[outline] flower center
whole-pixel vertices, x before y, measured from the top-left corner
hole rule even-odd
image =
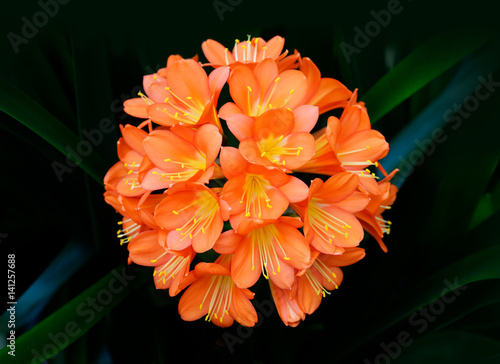
[[[201,101],[190,96],[187,96],[185,100],[173,92],[169,86],[164,89],[168,91],[174,100],[174,102],[170,101],[170,97],[166,97],[163,103],[168,104],[174,109],[177,110],[173,114],[169,112],[166,108],[161,108],[157,107],[157,110],[162,112],[166,114],[170,117],[178,121],[179,125],[186,124],[192,125],[197,123],[203,113],[205,106]]]
[[[298,156],[303,148],[299,146],[300,147],[284,147],[286,141],[282,135],[277,138],[271,133],[266,139],[262,140],[258,143],[261,153],[261,157],[265,157],[274,164],[285,166],[285,161],[281,161],[281,156],[283,155]]]
[[[275,104],[274,107],[270,102],[272,97],[276,89],[278,83],[281,77],[277,77],[274,81],[271,91],[266,99],[261,99],[265,96],[262,95],[260,100],[257,104],[252,105],[250,96],[251,92],[253,92],[251,87],[247,85],[247,95],[248,109],[251,114],[250,116],[259,116],[268,110],[275,108],[285,107],[290,98],[294,91],[294,89],[290,89],[288,97],[282,100],[280,104],[278,105]],[[257,108],[257,110],[255,110],[255,105]]]
[[[174,279],[176,274],[177,274],[184,268],[186,263],[189,259],[189,256],[185,257],[177,255],[173,255],[171,259],[161,267],[157,270],[155,270],[153,274],[156,278],[155,277],[157,283],[161,281],[165,284],[170,279]],[[166,252],[165,252],[156,259],[151,261],[153,263],[163,256]],[[155,275],[158,273],[158,276]]]
[[[317,199],[312,198],[308,206],[308,212],[310,225],[315,233],[320,236],[323,240],[328,242],[331,244],[333,243],[332,239],[335,239],[335,235],[331,232],[335,232],[348,239],[348,229],[352,228],[347,223],[324,210],[322,205]]]
[[[188,205],[177,211],[173,210],[173,214],[177,215],[181,212],[193,206],[198,206],[191,218],[182,226],[175,230],[180,231],[182,236],[181,241],[188,236],[191,239],[199,233],[205,234],[212,222],[218,211],[219,207],[217,199],[208,191],[201,191],[198,193],[200,197]]]
[[[254,253],[255,249],[258,249],[261,265],[262,273],[267,280],[269,276],[269,268],[275,276],[277,271],[280,274],[280,261],[277,254],[275,244],[282,251],[285,260],[289,260],[278,237],[277,230],[274,225],[267,225],[265,227],[253,230],[249,233],[252,246],[252,270],[255,269]],[[273,261],[277,263],[276,269],[275,268]]]
[[[220,275],[210,277],[210,285],[199,307],[200,311],[202,309],[211,291],[212,292],[208,306],[208,313],[204,320],[210,322],[212,318],[219,319],[222,324],[224,315],[229,315],[228,310],[231,304],[234,285],[232,278],[230,276]]]
[[[314,275],[308,268],[305,274],[305,276],[315,291],[317,295],[323,294],[322,295],[324,298],[326,294],[330,294],[330,293]],[[331,272],[328,268],[322,261],[317,259],[313,264],[313,266],[328,282],[332,282],[329,274],[330,272],[334,279],[336,277],[335,273]],[[336,289],[338,289],[338,285],[333,281]]]
[[[266,192],[270,185],[268,181],[261,175],[253,174],[247,174],[243,188],[243,195],[241,196],[240,203],[245,203],[245,216],[248,217],[261,218],[263,205],[268,208],[272,208],[270,203],[270,199]]]

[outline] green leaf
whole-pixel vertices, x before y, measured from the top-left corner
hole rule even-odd
[[[411,53],[375,84],[362,98],[370,112],[370,120],[374,123],[424,86],[447,70],[487,41],[488,37],[482,32],[465,28],[460,35],[455,31],[450,31],[439,34],[427,41]]]
[[[140,274],[127,267],[120,265],[93,285],[17,339],[16,344],[16,363],[41,363],[45,360],[55,355],[83,335],[103,318],[108,315],[112,309],[150,277],[149,275]],[[10,358],[8,345],[0,351],[0,362],[6,362]]]
[[[388,305],[383,310],[372,323],[364,328],[365,335],[356,342],[351,344],[350,350],[345,350],[343,354],[351,353],[356,351],[373,341],[377,337],[382,337],[383,333],[395,327],[401,322],[409,317],[420,308],[427,305],[437,299],[448,293],[475,282],[491,279],[500,279],[500,246],[497,245],[474,253],[454,263],[411,286]],[[418,291],[417,299],[415,298]]]
[[[415,340],[408,348],[403,349],[401,355],[398,359],[398,363],[409,364],[426,363],[430,364],[435,363],[477,363],[498,362],[498,354],[500,351],[500,341],[483,336],[466,332],[456,331],[446,331],[427,335],[420,339]],[[496,361],[489,361],[496,357]]]
[[[27,95],[0,76],[0,109],[30,129],[43,139],[78,165],[96,181],[102,184],[102,178],[106,170],[106,166],[102,158],[93,152],[86,156],[73,155],[78,154],[78,150],[77,146],[82,140],[75,135],[71,130],[64,125],[43,107]]]

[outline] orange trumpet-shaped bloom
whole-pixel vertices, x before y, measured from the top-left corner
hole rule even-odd
[[[345,172],[331,177],[325,182],[318,178],[312,181],[307,200],[303,203],[292,205],[295,209],[304,219],[304,231],[307,241],[318,251],[328,254],[342,254],[343,248],[357,246],[363,238],[363,229],[360,223],[353,213],[363,210],[367,206],[369,199],[366,195],[356,190],[359,183],[359,176]]]
[[[310,58],[306,57],[301,60],[300,70],[303,72],[307,79],[307,90],[302,103],[319,107],[319,114],[341,107],[345,107],[352,95],[352,92],[338,80],[331,78],[322,78],[319,70]]]
[[[155,220],[160,227],[169,231],[167,239],[167,245],[169,249],[176,250],[183,250],[191,245],[196,253],[204,252],[212,248],[222,231],[223,227],[223,222],[229,218],[229,210],[227,204],[223,201],[209,188],[203,185],[194,183],[178,183],[166,191],[167,195],[155,209]]]
[[[117,236],[120,240],[120,245],[127,243],[136,237],[139,233],[153,229],[159,229],[154,220],[153,213],[155,208],[164,196],[162,195],[152,195],[147,193],[140,197],[132,197],[118,196],[120,208],[116,210],[123,215],[123,219],[117,223],[122,226],[117,232]]]
[[[266,59],[256,65],[253,71],[246,66],[238,66],[231,73],[228,80],[229,88],[231,96],[234,102],[229,102],[222,106],[219,112],[220,117],[225,120],[234,114],[242,114],[253,117],[258,116],[271,109],[283,107],[293,109],[302,105],[302,101],[305,95],[307,84],[306,77],[301,71],[295,70],[287,70],[280,73],[277,65],[275,61],[271,59]]]
[[[301,166],[311,159],[315,152],[315,143],[314,138],[309,132],[315,125],[318,116],[316,107],[303,106],[297,109],[296,113],[284,108],[270,110],[255,119],[242,115],[234,115],[227,120],[227,124],[231,131],[240,139],[239,150],[243,157],[249,162],[270,167],[276,167],[288,171]]]
[[[266,279],[270,279],[279,287],[285,289],[291,289],[295,273],[294,269],[304,269],[310,265],[310,251],[304,236],[296,229],[302,225],[298,220],[288,217],[283,217],[278,220],[264,222],[258,227],[242,235],[244,228],[239,230],[237,235],[233,229],[223,233],[213,249],[218,252],[226,254],[234,254],[231,272],[234,281],[238,287],[247,288],[253,286],[262,274]]]
[[[340,268],[327,265],[319,256],[314,262],[311,267],[306,270],[302,275],[296,278],[295,299],[299,307],[304,313],[311,314],[318,308],[323,298],[333,290],[338,289],[339,286],[343,278],[343,274]]]
[[[256,311],[250,301],[255,296],[252,292],[245,288],[238,288],[235,284],[230,273],[231,259],[232,255],[222,255],[213,263],[199,263],[195,268],[192,274],[193,283],[188,287],[182,296],[179,303],[179,313],[182,319],[188,321],[193,321],[205,316],[205,320],[213,322],[216,325],[222,327],[229,327],[236,321],[244,326],[250,327],[254,326],[258,319]]]
[[[286,57],[289,51],[282,52],[284,44],[284,38],[279,36],[275,36],[267,42],[261,38],[254,38],[243,41],[236,40],[232,52],[215,40],[209,39],[202,44],[203,51],[210,65],[214,67],[227,66],[233,68],[239,65],[244,64],[253,67],[258,63],[268,58],[273,60],[282,65],[283,69],[292,68],[297,68],[296,62],[299,58],[299,53]]]
[[[146,109],[148,117],[156,123],[164,126],[183,125],[201,125],[207,123],[215,125],[222,132],[219,120],[216,113],[216,106],[222,88],[226,82],[229,75],[229,67],[221,67],[211,72],[209,77],[198,62],[191,60],[180,60],[171,64],[166,73],[166,81],[157,83],[157,88],[162,88],[156,93],[164,99],[159,102],[155,102],[149,99],[144,100],[149,104]]]
[[[360,248],[346,248],[345,254],[341,255],[318,254],[316,251],[316,257],[309,268],[299,273],[296,280],[292,295],[299,307],[304,313],[311,314],[318,308],[323,298],[333,290],[338,289],[343,279],[343,271],[338,267],[350,265],[362,259],[365,255],[364,250]]]
[[[147,111],[148,106],[154,103],[163,103],[165,99],[169,94],[167,90],[165,90],[167,77],[167,71],[172,64],[184,58],[178,55],[172,55],[168,57],[166,67],[160,69],[155,73],[143,76],[143,87],[145,94],[139,93],[140,97],[129,99],[124,102],[124,111],[128,114],[132,116],[145,119],[149,118]],[[197,61],[199,57],[195,56],[193,60]]]
[[[181,291],[180,284],[183,279],[188,276],[190,263],[195,255],[191,248],[186,249],[180,252],[173,252],[163,247],[160,243],[162,233],[158,230],[151,230],[141,234],[131,241],[128,246],[130,260],[138,265],[156,267],[153,274],[155,284],[158,289],[169,289],[169,295],[174,296]]]
[[[236,148],[223,147],[220,154],[220,159],[222,171],[228,180],[223,188],[221,198],[228,203],[231,215],[242,214],[247,218],[263,220],[279,218],[287,208],[290,202],[298,202],[303,200],[307,197],[308,189],[304,182],[295,177],[288,175],[281,171],[274,169],[270,170],[263,166],[248,163]]]
[[[170,251],[169,258],[164,263],[156,265],[153,273],[155,285],[157,289],[169,289],[169,295],[172,297],[180,293],[184,287],[181,285],[184,279],[188,276],[190,265],[196,253],[194,252],[192,248],[188,248],[182,251]]]
[[[375,195],[369,195],[370,201],[364,210],[355,213],[355,215],[360,221],[365,230],[371,234],[377,241],[384,252],[387,252],[388,250],[382,239],[385,234],[389,235],[392,223],[390,221],[386,220],[382,217],[382,213],[387,209],[391,209],[392,205],[396,199],[397,187],[389,182],[398,170],[396,169],[390,174],[378,183],[380,193]]]
[[[287,326],[296,327],[299,323],[305,319],[306,314],[302,310],[297,303],[295,299],[290,297],[290,290],[280,288],[275,285],[272,280],[269,280],[269,284],[271,293],[276,307],[279,315],[283,322]]]
[[[141,185],[145,190],[155,190],[167,188],[178,182],[187,181],[206,183],[212,176],[215,169],[214,162],[219,152],[222,141],[222,137],[215,126],[208,124],[195,130],[177,126],[167,130],[153,130],[144,141],[144,148],[150,163],[148,169],[143,171],[144,175]]]
[[[366,168],[372,166],[378,166],[378,160],[383,158],[388,153],[389,147],[383,135],[377,131],[371,129],[369,118],[365,108],[358,104],[352,104],[345,108],[340,120],[333,116],[329,118],[327,127],[316,135],[316,152],[314,157],[302,167],[297,168],[297,171],[331,175],[343,171],[347,171],[360,176],[360,184],[367,193],[375,194],[378,192],[377,184],[371,171]],[[355,93],[350,103],[355,101]]]
[[[104,183],[107,190],[116,190],[121,196],[139,196],[147,192],[142,187],[139,178],[140,169],[145,153],[142,144],[143,140],[147,137],[147,132],[132,125],[126,125],[125,127],[120,126],[122,135],[117,144],[117,150],[120,161],[115,164],[107,173],[104,178]]]

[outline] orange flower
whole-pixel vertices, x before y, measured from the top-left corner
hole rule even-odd
[[[153,103],[164,103],[165,98],[169,96],[168,91],[165,91],[167,75],[167,71],[172,64],[184,58],[178,55],[170,55],[168,58],[166,67],[159,69],[156,73],[143,76],[143,88],[146,94],[139,93],[140,97],[129,99],[124,102],[124,111],[132,116],[145,119],[149,118],[147,111],[147,107]],[[198,61],[198,57],[196,55],[193,60]]]
[[[131,241],[128,246],[130,260],[138,265],[156,267],[153,274],[155,284],[158,289],[169,289],[169,295],[174,296],[181,291],[180,286],[181,281],[188,275],[190,264],[194,256],[194,252],[189,248],[179,252],[173,252],[160,245],[161,236],[162,232],[158,230],[151,230],[141,234]]]
[[[142,143],[147,136],[147,132],[131,125],[120,126],[122,135],[117,144],[117,150],[120,161],[115,164],[107,173],[104,178],[104,183],[107,190],[116,190],[117,193],[123,196],[139,196],[147,192],[142,187],[139,181],[139,172],[145,153]]]
[[[272,280],[269,280],[269,284],[271,293],[276,307],[279,315],[283,322],[287,326],[296,327],[300,322],[304,320],[306,315],[302,310],[297,303],[295,299],[290,297],[290,290],[280,288],[275,285]]]
[[[317,67],[310,58],[306,57],[301,60],[300,70],[303,72],[307,79],[307,90],[302,103],[305,104],[319,106],[319,114],[341,107],[345,107],[349,99],[352,95],[352,92],[338,80],[331,78],[321,78],[321,73]]]
[[[371,165],[378,167],[378,160],[383,158],[388,153],[389,147],[383,135],[377,131],[371,129],[369,118],[365,108],[359,104],[355,104],[356,94],[355,92],[353,98],[345,109],[340,120],[333,116],[328,118],[328,126],[316,135],[316,154],[311,160],[301,167],[297,168],[297,171],[331,175],[343,171],[347,171],[360,176],[360,184],[365,191],[372,194],[378,193],[377,184],[371,171],[366,168]]]
[[[204,252],[212,248],[222,231],[223,227],[223,222],[229,218],[229,210],[226,203],[220,200],[218,196],[209,188],[203,185],[194,183],[177,183],[166,191],[167,195],[156,208],[155,213],[155,220],[160,227],[169,231],[167,241],[168,248],[174,250],[183,250],[191,245],[196,252]]]
[[[163,198],[163,195],[151,195],[147,193],[140,198],[136,197],[129,197],[119,196],[120,209],[116,211],[122,213],[123,219],[117,223],[122,226],[117,232],[117,236],[120,240],[120,245],[127,243],[136,237],[140,233],[149,230],[159,228],[154,220],[153,214],[154,210],[158,204]]]
[[[203,125],[197,130],[190,129],[178,126],[173,127],[169,130],[153,130],[144,141],[144,148],[150,164],[141,168],[141,173],[145,172],[141,183],[142,188],[149,190],[155,190],[167,188],[178,182],[187,181],[206,183],[212,176],[215,169],[214,162],[219,152],[222,141],[222,137],[214,125]]]
[[[256,311],[250,301],[255,296],[252,292],[244,288],[238,288],[231,277],[230,272],[231,260],[232,256],[228,255],[222,255],[213,263],[200,263],[196,266],[192,276],[193,283],[190,285],[182,296],[179,303],[179,313],[182,319],[188,321],[193,321],[205,316],[205,320],[213,322],[216,325],[222,327],[228,327],[232,325],[235,320],[242,325],[250,327],[254,326],[258,319]]]
[[[256,65],[253,70],[246,66],[239,66],[232,70],[228,80],[229,88],[233,102],[229,102],[222,106],[219,112],[220,117],[225,120],[234,114],[242,114],[250,116],[258,116],[270,109],[284,107],[292,109],[302,105],[302,101],[305,95],[307,84],[306,77],[301,71],[295,70],[287,70],[280,73],[277,65],[275,61],[271,59],[266,59]]]
[[[290,202],[298,202],[303,200],[307,197],[308,189],[304,182],[295,177],[287,175],[281,171],[274,169],[270,170],[262,166],[249,163],[243,158],[237,149],[230,147],[225,147],[221,149],[220,158],[222,171],[228,180],[223,187],[221,198],[228,203],[231,215],[243,214],[246,218],[262,220],[279,218],[287,208]]]
[[[259,62],[269,58],[279,63],[281,63],[288,68],[296,68],[296,61],[300,58],[298,53],[287,57],[288,51],[281,53],[284,45],[284,37],[276,36],[267,42],[261,38],[254,38],[241,42],[237,38],[232,52],[215,40],[209,39],[202,44],[203,51],[211,66],[215,67],[219,67],[223,65],[233,68],[241,64],[245,64],[252,67]]]
[[[363,210],[367,206],[369,199],[366,195],[356,190],[359,183],[359,178],[353,174],[345,172],[331,177],[325,182],[318,178],[312,181],[307,201],[291,206],[304,218],[304,231],[307,241],[315,248],[321,252],[328,254],[342,254],[343,248],[357,246],[363,238],[363,228],[353,213]]]
[[[339,267],[352,264],[363,258],[365,254],[363,249],[359,248],[347,248],[343,255],[338,255],[319,254],[309,268],[299,273],[296,279],[294,290],[292,295],[301,311],[308,314],[312,314],[319,306],[323,297],[330,293],[329,291],[334,290],[338,288],[343,279],[343,272]]]
[[[157,99],[162,98],[161,102],[155,102],[149,99],[144,99],[148,103],[147,110],[147,116],[156,123],[166,126],[181,125],[201,125],[207,123],[217,126],[222,134],[222,129],[216,111],[216,106],[222,88],[227,80],[229,73],[229,67],[221,67],[211,72],[209,77],[198,62],[191,60],[180,60],[171,64],[166,73],[166,81],[158,83]]]
[[[239,114],[228,118],[227,123],[228,127],[241,142],[239,146],[240,153],[248,162],[282,169],[289,172],[293,169],[301,166],[311,159],[315,152],[315,145],[314,138],[309,132],[314,126],[317,120],[317,108],[312,107],[312,110],[299,109],[295,113],[285,108],[271,109],[255,119]]]
[[[397,187],[389,182],[398,171],[397,169],[378,183],[380,193],[376,195],[369,195],[370,201],[364,210],[355,213],[355,215],[360,221],[365,230],[371,234],[377,241],[384,252],[388,252],[387,248],[382,239],[385,234],[389,234],[392,223],[382,217],[382,213],[387,209],[390,209],[396,198]]]
[[[257,281],[262,273],[266,279],[270,279],[279,287],[285,289],[291,289],[294,279],[294,269],[305,269],[310,263],[310,250],[305,238],[297,229],[303,224],[296,219],[289,217],[282,217],[276,221],[270,220],[261,223],[257,228],[247,231],[251,224],[240,224],[237,233],[233,230],[225,231],[214,247],[215,251],[226,254],[234,254],[231,272],[234,281],[238,287],[247,288],[253,286]]]

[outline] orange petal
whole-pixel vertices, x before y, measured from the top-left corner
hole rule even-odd
[[[156,123],[165,126],[170,126],[180,123],[175,117],[175,113],[178,111],[170,104],[162,103],[156,103],[151,105],[147,106],[147,114],[146,118],[150,118],[152,120]]]
[[[236,105],[247,115],[254,115],[254,107],[260,99],[261,94],[261,90],[257,80],[253,72],[247,66],[238,66],[232,71],[228,81],[230,93],[231,97]]]
[[[304,57],[301,64],[300,69],[306,77],[307,81],[307,89],[306,93],[304,97],[304,102],[307,103],[317,91],[320,83],[321,78],[321,74],[318,68],[314,63],[309,57]]]
[[[324,206],[323,210],[336,218],[341,220],[346,224],[350,226],[350,228],[342,228],[338,227],[336,231],[331,228],[326,232],[323,226],[319,226],[311,243],[312,246],[321,252],[327,254],[334,254],[336,246],[344,248],[358,246],[364,235],[362,226],[354,215],[342,209],[332,206]],[[309,223],[310,225],[314,223],[309,214]],[[331,237],[332,243],[328,243]]]
[[[149,117],[147,112],[147,108],[149,105],[146,101],[141,98],[133,98],[125,101],[124,102],[124,111],[128,114],[135,117],[140,118],[146,119]]]
[[[274,59],[270,58],[262,61],[257,64],[254,70],[255,76],[260,86],[260,90],[267,90],[271,84],[278,76],[278,67]]]
[[[184,236],[178,231],[174,230],[169,232],[167,239],[167,243],[168,249],[179,251],[185,249],[190,246],[192,245],[192,241],[188,236]]]
[[[317,106],[307,105],[301,105],[293,110],[295,121],[294,127],[290,133],[303,132],[309,132],[313,129],[317,122],[319,115],[319,109]]]
[[[282,51],[284,45],[285,39],[280,36],[276,36],[271,39],[265,44],[266,48],[266,52],[265,53],[267,59],[267,57],[275,59],[279,57]],[[260,45],[260,42],[257,44]]]
[[[138,180],[138,172],[134,172],[126,175],[116,186],[116,190],[120,195],[127,196],[138,196],[143,195],[146,191],[141,185]]]
[[[165,81],[161,82],[157,82],[151,83],[147,91],[147,93],[148,97],[156,103],[164,103],[167,98],[171,98],[172,96],[168,90],[167,87],[167,83],[168,82]]]
[[[348,197],[355,191],[357,187],[359,182],[359,177],[356,175],[348,172],[344,172],[331,177],[322,185],[320,190],[314,196],[320,199],[325,202],[334,203],[340,202]]]
[[[288,290],[283,290],[277,287],[270,281],[269,281],[271,293],[279,315],[285,325],[293,327],[297,326],[305,317],[305,315],[300,309],[295,300],[289,298]]]
[[[243,114],[243,111],[237,106],[232,102],[228,102],[225,104],[220,108],[218,116],[222,119],[227,120],[228,118],[234,114]]]
[[[312,314],[318,308],[320,304],[322,299],[322,295],[317,293],[309,282],[306,277],[302,276],[297,278],[297,286],[296,301],[300,309],[304,312],[308,314]]]
[[[232,229],[222,233],[216,242],[213,248],[217,253],[222,254],[234,254],[235,251],[240,244],[243,239],[243,236],[236,234],[234,230]]]
[[[288,199],[290,203],[297,203],[305,200],[308,196],[309,190],[306,184],[301,180],[295,177],[291,176],[288,182],[280,187],[279,188],[280,191],[283,192]]]
[[[180,300],[178,310],[180,315],[183,320],[188,321],[193,321],[198,319],[204,316],[208,313],[208,306],[206,303],[200,310],[200,306],[203,298],[209,289],[210,285],[210,278],[209,276],[203,277],[191,284],[189,288],[185,291]]]
[[[359,130],[371,129],[369,120],[368,115],[365,109],[358,105],[353,105],[345,109],[340,119],[342,127],[341,133],[339,135],[338,140],[341,141],[352,134]]]
[[[228,51],[226,47],[214,40],[210,39],[202,43],[202,49],[206,58],[211,64],[216,65],[227,65],[235,62],[235,60],[231,52]]]
[[[352,213],[364,210],[369,203],[370,199],[367,195],[358,191],[354,191],[350,196],[345,199],[335,203],[335,206],[339,207],[347,211]]]
[[[245,170],[248,164],[237,149],[233,147],[222,147],[220,154],[220,162],[222,171],[228,180],[231,178],[245,172]]]
[[[216,126],[209,124],[207,124],[200,127],[196,132],[194,138],[194,143],[198,150],[205,155],[206,163],[207,167],[211,166],[214,162],[218,155],[221,147],[222,141],[222,136]]]
[[[361,130],[351,135],[340,143],[338,143],[337,154],[342,163],[350,162],[371,161],[374,162],[384,157],[388,152],[389,146],[384,137],[380,132],[373,130]],[[364,168],[361,165],[359,169]],[[370,162],[365,165],[371,164]],[[357,152],[351,152],[353,151],[359,151]]]
[[[284,250],[286,255],[284,255],[279,247],[275,247],[279,257],[284,259],[290,265],[298,269],[307,269],[310,264],[310,259],[311,259],[309,246],[306,241],[304,235],[301,233],[294,227],[285,223],[276,223],[276,227],[278,231],[277,237]],[[284,258],[286,257],[290,260]]]
[[[148,133],[143,130],[128,124],[121,128],[121,130],[123,137],[125,141],[129,146],[143,156],[145,153],[143,146],[143,140],[147,137]]]
[[[226,118],[227,125],[229,129],[238,140],[241,141],[252,136],[253,137],[255,120],[251,117],[241,113],[237,113],[230,116]]]
[[[215,105],[219,97],[219,95],[229,76],[230,71],[229,67],[219,67],[211,72],[208,79],[210,94]]]
[[[202,253],[212,249],[215,243],[221,234],[224,224],[222,219],[219,213],[217,212],[212,220],[210,225],[205,231],[205,233],[199,233],[194,236],[192,240],[192,244],[193,250],[197,253]]]
[[[244,326],[253,327],[258,320],[258,317],[255,309],[251,303],[248,298],[243,292],[247,290],[237,289],[233,289],[232,303],[229,309],[230,316],[239,323]]]
[[[134,263],[144,266],[155,266],[163,263],[169,260],[170,256],[167,254],[165,249],[158,244],[158,234],[156,230],[150,230],[140,234],[135,238],[131,240],[128,246],[130,257]]]
[[[281,73],[275,81],[276,85],[271,85],[268,89],[264,98],[264,100],[268,100],[266,104],[271,104],[273,108],[279,108],[284,107],[292,109],[300,105],[305,95],[307,82],[303,73],[297,70],[288,70]]]
[[[144,173],[143,178],[141,182],[142,189],[149,191],[162,190],[162,189],[169,188],[172,184],[176,183],[176,180],[169,177],[170,175],[166,175],[165,171],[162,170],[156,167],[155,167]]]
[[[340,267],[352,265],[360,260],[365,257],[365,250],[361,248],[357,247],[351,248],[346,248],[344,253],[341,255],[330,255],[323,257],[323,260],[327,265],[332,266]]]
[[[315,142],[314,138],[310,133],[306,132],[299,132],[290,135],[283,139],[282,147],[294,152],[290,154],[281,154],[280,159],[282,163],[286,163],[284,165],[285,167],[291,170],[298,168],[302,166],[314,157],[315,151]]]
[[[167,230],[174,230],[177,228],[181,227],[190,221],[198,209],[198,206],[194,205],[197,200],[200,196],[199,192],[189,190],[185,190],[166,196],[158,205],[155,210],[155,219],[158,225]]]
[[[206,73],[200,64],[190,58],[185,60],[180,60],[172,64],[167,71],[167,81],[172,93],[176,99],[178,98],[184,101],[189,97],[204,105],[210,100],[210,92],[208,84],[208,78]]]
[[[259,278],[261,273],[261,263],[257,248],[253,246],[250,238],[245,238],[240,243],[236,249],[232,260],[231,269],[231,275],[236,285],[241,288],[247,288],[253,286]]]
[[[347,89],[342,83],[337,80],[330,78],[321,78],[319,86],[316,92],[311,98],[308,102],[308,104],[318,106],[320,114],[336,108],[341,107],[347,104],[347,100],[351,97],[352,92]]]
[[[264,140],[270,137],[278,138],[281,135],[285,136],[290,133],[294,126],[294,117],[293,112],[284,108],[277,109],[272,109],[267,111],[260,116],[256,118],[254,128],[255,140]]]
[[[194,146],[170,131],[161,130],[157,130],[150,133],[143,143],[146,153],[151,161],[159,168],[167,172],[175,172],[183,168],[180,168],[182,163],[193,165],[193,164],[200,169],[204,169],[204,165],[203,158]],[[175,162],[175,164],[164,160],[169,159]]]

